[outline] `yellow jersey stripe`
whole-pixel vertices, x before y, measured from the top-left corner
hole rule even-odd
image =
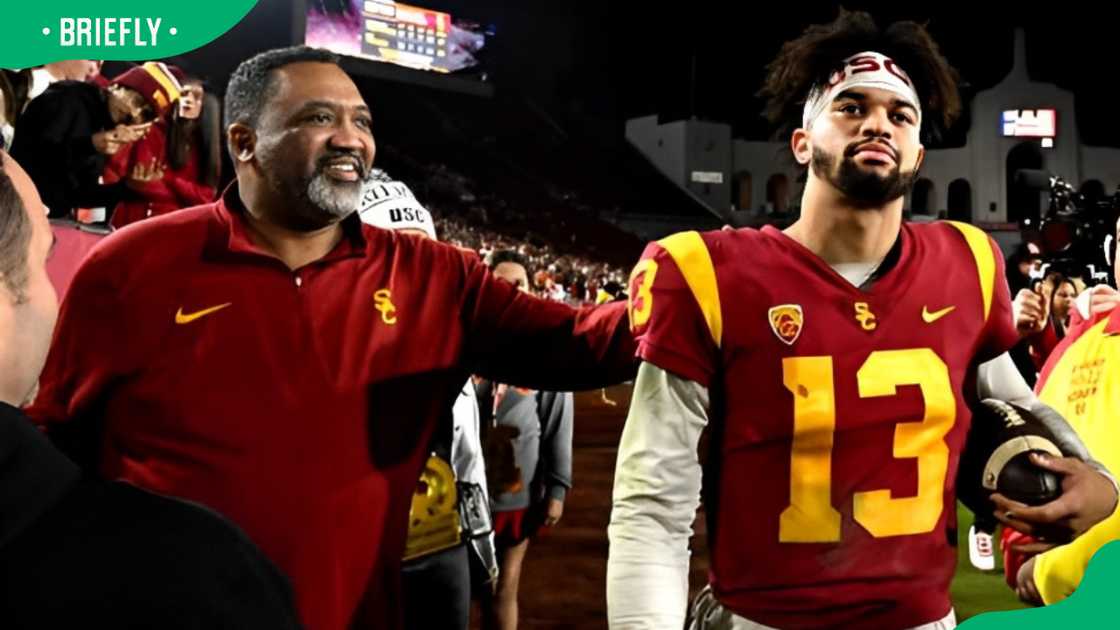
[[[694,230],[675,234],[659,241],[659,245],[668,252],[681,272],[700,308],[716,347],[720,347],[722,339],[722,313],[717,282],[710,254],[700,234]]]
[[[984,322],[988,319],[992,301],[994,288],[996,264],[988,235],[980,229],[971,225],[954,221],[947,222],[961,232],[974,257],[976,263],[981,291],[983,306]]]

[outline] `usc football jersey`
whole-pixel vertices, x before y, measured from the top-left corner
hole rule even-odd
[[[946,222],[902,225],[897,262],[867,291],[854,287],[816,255],[775,228],[680,233],[648,246],[632,275],[630,313],[641,359],[710,388],[710,435],[704,493],[710,531],[711,583],[718,600],[734,613],[765,625],[783,628],[826,627],[906,628],[943,618],[951,607],[948,591],[956,556],[948,535],[955,522],[954,474],[971,419],[966,400],[975,396],[976,366],[1008,350],[1018,339],[998,248],[979,228]]]

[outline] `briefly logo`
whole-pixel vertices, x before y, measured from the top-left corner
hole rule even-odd
[[[381,314],[382,321],[386,324],[393,325],[398,321],[395,315],[396,309],[391,300],[391,291],[388,289],[380,289],[373,294],[373,298],[375,303],[375,307]]]
[[[950,306],[930,313],[927,306],[923,306],[922,314],[922,318],[925,323],[929,324],[934,322],[948,314],[955,309],[955,306]]]
[[[874,313],[871,312],[868,302],[854,302],[855,318],[859,323],[862,329],[868,331],[874,331],[877,327],[877,319]]]
[[[182,307],[179,308],[175,316],[175,323],[180,325],[187,324],[223,309],[231,305],[233,303],[226,303],[184,315]]]
[[[801,306],[796,304],[785,304],[770,308],[768,312],[769,321],[774,334],[782,341],[788,345],[792,345],[797,340],[803,327],[804,318]]]

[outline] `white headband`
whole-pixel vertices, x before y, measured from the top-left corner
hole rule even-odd
[[[828,89],[813,90],[804,106],[802,127],[808,129],[820,114],[824,112],[837,96],[844,91],[857,87],[877,88],[893,92],[913,106],[917,113],[917,122],[920,127],[922,113],[918,96],[908,75],[889,58],[879,53],[870,51],[857,54],[845,59],[843,69],[834,73],[830,78]]]
[[[437,239],[434,225],[431,215],[417,200],[410,189],[404,183],[393,180],[376,168],[363,183],[361,199],[359,206],[359,217],[364,223],[387,230],[416,229],[423,231],[433,240]]]

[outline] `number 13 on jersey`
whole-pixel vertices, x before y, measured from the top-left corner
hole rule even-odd
[[[892,457],[917,460],[918,495],[910,497],[893,497],[889,488],[854,493],[852,511],[854,520],[876,537],[884,537],[928,533],[937,525],[944,507],[944,484],[948,469],[949,449],[944,439],[955,423],[956,403],[947,366],[932,349],[873,351],[856,374],[860,398],[872,398],[896,395],[898,386],[915,385],[919,387],[925,403],[925,416],[920,422],[902,422],[895,426]],[[783,381],[795,401],[790,476],[790,503],[780,515],[779,541],[792,543],[835,542],[841,538],[841,515],[832,503],[832,456],[836,419],[833,359],[829,356],[783,358]]]

